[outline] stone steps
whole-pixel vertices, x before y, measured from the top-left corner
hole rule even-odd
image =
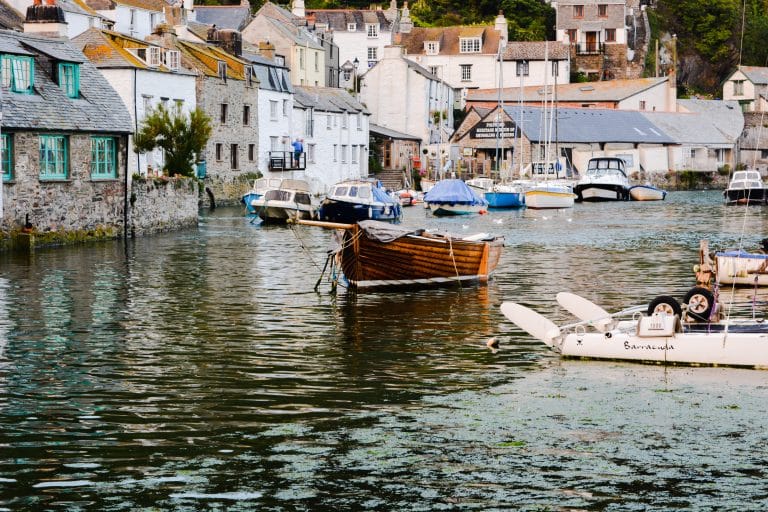
[[[375,177],[380,180],[385,188],[392,190],[399,190],[404,188],[404,174],[402,170],[394,169],[386,169],[375,174]]]

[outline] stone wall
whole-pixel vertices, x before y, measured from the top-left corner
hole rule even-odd
[[[12,137],[13,159],[13,174],[11,180],[3,184],[3,215],[0,219],[0,247],[8,246],[23,230],[26,234],[34,234],[34,245],[47,245],[73,242],[82,240],[119,237],[123,235],[125,204],[127,198],[125,192],[125,137],[118,137],[118,176],[114,179],[91,180],[91,134],[72,134],[68,136],[68,177],[63,180],[40,180],[39,132],[9,132]]]
[[[133,237],[197,226],[198,219],[199,183],[196,179],[181,177],[179,178],[158,178],[136,179],[131,184],[130,206],[129,235]]]

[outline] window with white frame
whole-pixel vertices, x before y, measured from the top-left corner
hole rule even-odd
[[[314,71],[317,72],[319,71],[319,56],[320,56],[319,52],[314,52]]]
[[[479,53],[481,50],[481,39],[478,37],[474,37],[472,38],[460,38],[460,53]]]
[[[357,154],[358,146],[356,145],[352,145],[351,148],[351,163],[356,164],[357,162]]]
[[[425,47],[425,53],[428,55],[437,55],[439,52],[439,42],[437,41],[427,41],[424,43]]]
[[[461,64],[460,66],[461,78],[462,81],[471,81],[472,77],[471,71],[472,65],[470,64]]]
[[[326,116],[326,126],[328,130],[332,129],[332,125],[333,123],[332,118],[332,114],[328,113]]]
[[[516,61],[516,76],[529,76],[529,65],[528,61]]]
[[[347,129],[348,127],[348,119],[349,115],[347,112],[343,112],[341,115],[342,123],[342,129]]]
[[[154,46],[150,46],[147,53],[148,57],[147,62],[149,66],[160,66],[161,51],[160,47]]]
[[[305,64],[304,60],[305,56],[304,49],[302,48],[298,48],[299,65],[299,69],[303,70],[304,68],[305,70]]]
[[[378,28],[379,30],[378,24],[366,24],[366,29],[367,37],[370,38],[378,38],[379,33]]]
[[[278,116],[278,102],[275,100],[271,100],[269,101],[270,109],[270,119],[273,120],[277,120]]]
[[[734,80],[733,83],[733,94],[736,96],[740,96],[744,95],[744,80]]]
[[[367,59],[369,62],[369,67],[370,67],[374,64],[375,64],[378,59],[378,48],[376,47],[368,47],[367,50]]]
[[[313,144],[308,144],[307,149],[307,158],[308,162],[313,163],[315,163],[316,145],[317,144],[311,143]]]
[[[346,163],[348,159],[348,146],[346,145],[342,145],[341,148],[341,161],[342,163]]]
[[[716,156],[718,165],[723,165],[725,162],[725,154],[726,150],[724,149],[716,149]]]
[[[279,150],[279,138],[276,136],[270,136],[270,151],[274,152]]]
[[[347,31],[353,32],[357,30],[356,25],[356,23],[348,23],[347,26]]]
[[[333,162],[337,162],[338,146],[339,145],[335,144],[333,146]]]
[[[362,113],[357,113],[356,116],[356,124],[357,130],[362,130],[362,121],[363,117]]]
[[[283,117],[287,117],[288,115],[288,101],[287,99],[283,99],[282,104],[282,113]]]
[[[439,76],[440,66],[429,66],[428,69],[430,73],[436,76]]]
[[[554,77],[558,77],[559,75],[559,61],[555,60],[553,60],[551,64],[551,68],[552,76]]]
[[[179,70],[180,66],[180,52],[176,50],[165,50],[165,65],[171,70]]]

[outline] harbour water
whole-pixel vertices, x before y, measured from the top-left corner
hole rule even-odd
[[[331,233],[315,227],[273,227],[250,223],[238,207],[205,213],[197,229],[127,242],[112,242],[0,256],[0,510],[630,510],[763,510],[768,496],[765,480],[768,463],[768,371],[716,368],[693,368],[562,360],[503,319],[498,306],[505,300],[521,301],[561,323],[573,320],[555,304],[554,294],[565,289],[586,296],[611,311],[648,302],[660,294],[681,298],[693,284],[699,239],[708,238],[711,246],[755,248],[766,235],[767,209],[723,206],[720,191],[671,193],[665,202],[582,204],[565,211],[496,211],[468,218],[436,218],[420,207],[407,208],[404,224],[462,233],[491,232],[506,235],[506,248],[494,279],[486,286],[356,294],[342,288],[333,295],[326,279],[315,289]],[[754,299],[759,316],[765,314],[765,291]],[[492,336],[501,342],[495,354],[485,345]],[[752,291],[740,291],[740,300],[750,304]]]

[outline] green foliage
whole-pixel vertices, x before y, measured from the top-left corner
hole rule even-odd
[[[167,109],[161,104],[144,119],[139,130],[134,137],[135,152],[148,152],[159,146],[166,152],[166,163],[164,169],[169,175],[178,174],[191,177],[195,175],[194,162],[203,152],[206,144],[212,133],[211,119],[201,110],[197,108],[188,115],[178,108]]]

